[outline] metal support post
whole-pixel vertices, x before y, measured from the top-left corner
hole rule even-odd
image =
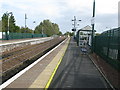
[[[91,25],[92,23],[92,29],[91,40],[92,38],[91,43],[91,51],[93,54],[94,48],[94,39],[93,41],[94,37],[94,28],[95,24],[94,20],[95,14],[95,0],[94,0],[93,5],[93,15]]]

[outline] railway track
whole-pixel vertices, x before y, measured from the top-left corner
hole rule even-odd
[[[40,44],[42,44],[40,43],[38,44],[29,45],[31,44],[24,46],[20,46],[12,49],[8,51],[8,50],[4,52],[3,51],[1,56],[3,60],[3,58],[6,58],[10,56],[20,52],[21,50],[23,53],[23,50],[27,51],[26,50],[34,47],[39,45]]]
[[[4,52],[2,56],[2,70],[1,74],[2,74],[1,76],[3,80],[3,82],[5,81],[17,73],[21,70],[25,68],[27,66],[33,62],[48,51],[58,44],[66,38],[63,37],[58,37],[60,38],[55,38],[51,40],[47,41],[46,42],[34,45],[30,45],[28,46],[22,47],[15,49],[12,50],[8,52]]]

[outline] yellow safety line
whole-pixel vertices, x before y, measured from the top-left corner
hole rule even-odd
[[[52,74],[49,80],[48,81],[48,82],[45,87],[44,90],[47,90],[49,87],[54,76],[61,62],[66,51],[70,40],[70,37],[68,41],[67,40],[67,45],[63,54],[59,61]]]

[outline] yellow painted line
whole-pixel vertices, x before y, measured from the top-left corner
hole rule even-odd
[[[66,43],[59,52],[50,63],[43,71],[32,84],[29,88],[43,88],[47,89],[49,86],[54,76],[56,71],[57,71],[57,69],[61,62],[64,54],[68,46],[69,40],[71,39],[68,39],[68,41]]]
[[[45,87],[45,90],[47,90],[48,89],[53,78],[61,62],[66,51],[68,46],[69,42],[70,39],[69,39],[66,44],[67,44],[64,50],[65,50],[60,59],[58,63],[51,76],[48,82]]]

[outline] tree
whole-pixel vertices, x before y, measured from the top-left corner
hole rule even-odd
[[[59,33],[56,35],[62,35],[62,32],[60,30]]]
[[[67,35],[72,36],[74,35],[73,31],[71,34],[71,32],[67,32],[63,35]]]
[[[2,30],[3,32],[7,32],[8,30],[8,16],[9,18],[9,32],[20,32],[20,27],[18,25],[17,27],[15,23],[15,19],[12,12],[10,15],[8,13],[4,13],[2,17]]]
[[[12,13],[11,16],[9,18],[9,31],[12,32],[17,32],[16,29],[15,19]]]
[[[15,26],[15,31],[13,32],[20,33],[21,33],[21,30],[19,26]]]
[[[21,27],[20,32],[23,33],[32,33],[34,31],[32,30],[27,27],[28,28]]]
[[[36,33],[41,33],[42,34],[43,33],[48,35],[49,36],[55,35],[59,34],[60,30],[59,32],[59,27],[56,23],[52,23],[51,21],[47,19],[48,20],[43,20],[43,22],[39,22],[41,23],[37,26],[36,25],[35,32]]]
[[[49,36],[53,36],[51,35],[55,34],[52,22],[48,20],[44,20],[42,25],[43,29],[43,32]]]
[[[4,33],[5,31],[7,37],[8,35],[7,36],[8,32],[7,34],[8,30],[8,16],[9,18],[9,32],[20,33],[32,33],[33,31],[27,27],[28,28],[21,27],[21,29],[18,25],[17,27],[15,23],[15,19],[13,15],[14,14],[10,14],[10,16],[7,12],[3,14],[2,19],[2,29]],[[48,34],[46,35],[51,36],[55,34],[55,35],[60,34],[59,27],[56,23],[52,23],[51,21],[47,19],[48,20],[43,20],[43,22],[42,22],[37,26],[36,27],[34,33],[36,33],[41,34],[39,33],[44,34]]]
[[[8,14],[6,13],[4,13],[2,17],[2,30],[3,32],[7,32],[8,30],[7,26],[8,28]]]
[[[53,30],[54,34],[59,34],[59,26],[55,23],[56,24],[52,23],[53,27]]]
[[[100,35],[100,33],[95,33],[96,36]]]

